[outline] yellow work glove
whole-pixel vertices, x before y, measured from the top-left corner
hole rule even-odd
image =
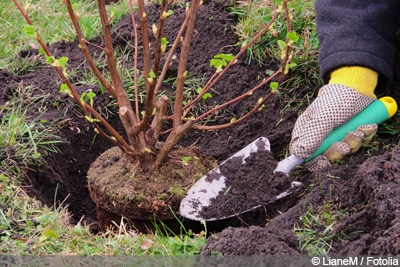
[[[299,117],[296,122],[292,135],[292,139],[289,147],[290,153],[298,157],[305,159],[312,155],[318,148],[328,134],[335,128],[343,124],[363,110],[372,102],[376,99],[374,92],[378,79],[378,73],[370,69],[358,66],[352,66],[339,68],[331,73],[329,83],[321,88],[317,97],[303,113]],[[346,155],[357,151],[364,139],[370,139],[377,130],[377,125],[365,125],[355,132],[349,133],[342,142],[335,143],[322,155],[312,160],[306,164],[306,167],[312,171],[326,166],[333,162],[342,158]]]

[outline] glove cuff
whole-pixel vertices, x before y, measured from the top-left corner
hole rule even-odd
[[[376,100],[376,97],[374,91],[378,81],[378,73],[371,69],[359,66],[348,66],[346,67],[342,67],[331,72],[329,84],[338,84],[346,86],[351,88],[361,94]]]

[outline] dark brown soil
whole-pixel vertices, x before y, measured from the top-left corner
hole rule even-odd
[[[219,166],[220,173],[211,173],[206,176],[206,181],[211,182],[216,179],[219,180],[221,176],[226,177],[226,191],[220,194],[212,200],[210,206],[206,206],[201,210],[200,214],[203,219],[220,218],[225,218],[235,214],[240,214],[255,207],[274,201],[277,196],[284,192],[289,192],[292,187],[292,180],[283,173],[273,173],[276,166],[277,162],[270,151],[265,150],[255,152],[250,154],[243,164],[243,157],[232,157]],[[248,175],[251,173],[254,173],[258,176]]]
[[[210,254],[217,252],[226,255],[286,254],[303,254],[293,228],[305,228],[300,218],[308,211],[319,213],[328,202],[330,209],[345,214],[332,225],[320,225],[316,229],[321,236],[328,226],[332,228],[329,233],[337,234],[338,238],[332,241],[330,253],[359,255],[374,254],[399,254],[400,218],[399,208],[400,202],[399,136],[397,130],[391,135],[388,130],[398,119],[397,115],[386,127],[382,127],[372,147],[363,149],[342,163],[320,172],[310,174],[302,170],[292,173],[291,179],[304,182],[306,190],[299,198],[282,201],[267,209],[260,209],[231,220],[217,221],[207,225],[207,231],[217,233],[211,236],[201,253]],[[67,143],[58,145],[59,153],[48,156],[46,166],[30,169],[25,184],[28,194],[51,206],[55,203],[68,205],[76,222],[82,218],[95,226],[97,221],[96,208],[89,195],[86,175],[90,165],[98,156],[113,145],[99,137],[95,138],[94,132],[68,97],[57,93],[60,81],[54,70],[46,65],[42,64],[32,70],[12,76],[7,70],[0,71],[0,105],[13,98],[19,83],[32,86],[36,89],[31,94],[48,94],[43,118],[58,124],[61,138]],[[260,136],[268,136],[275,159],[270,162],[264,162],[266,166],[275,165],[277,161],[283,158],[297,114],[294,110],[284,108],[289,100],[307,103],[310,94],[319,88],[308,88],[282,89],[280,96],[275,96],[267,102],[265,108],[243,123],[234,127],[214,132],[190,131],[181,142],[182,146],[196,145],[204,156],[210,156],[220,161],[224,160]],[[208,76],[213,72],[209,66],[209,60],[217,53],[235,53],[240,48],[235,46],[237,39],[232,28],[234,18],[227,13],[225,4],[219,1],[204,1],[197,24],[197,33],[194,39],[187,71],[200,77]],[[243,58],[215,88],[210,104],[218,103],[238,95],[257,83],[265,74],[265,69],[274,69],[274,63],[266,59],[267,66],[261,67],[256,63],[246,64]],[[66,56],[70,58],[70,69],[81,65],[83,60],[76,42],[72,43],[61,42],[50,46],[57,56]],[[115,45],[123,49],[131,39],[130,18],[125,18],[114,29]],[[227,122],[233,117],[239,117],[249,104],[242,102],[230,106],[217,118],[217,122]],[[166,26],[167,39],[171,39],[184,14],[184,10],[177,10]],[[263,168],[254,168],[244,174],[248,180],[256,180],[262,177]],[[79,90],[84,91],[91,89],[98,93],[98,86],[77,83]],[[119,131],[123,132],[116,116],[110,113],[109,120]],[[98,94],[95,104],[108,104],[109,97]],[[184,220],[186,226],[197,231],[201,227],[197,223]],[[19,57],[32,58],[38,52],[32,50],[21,53]],[[157,15],[154,8],[149,8],[147,15],[149,20]],[[259,91],[247,100],[252,102],[266,92]],[[259,185],[243,185],[244,189],[252,191]],[[29,115],[36,116],[44,112],[40,110],[31,110]],[[391,89],[400,89],[398,78]],[[101,38],[95,38],[92,43],[101,45]],[[93,45],[91,53],[101,53]],[[305,78],[306,73],[292,73]],[[79,81],[79,74],[75,74],[74,81]],[[297,96],[292,95],[296,90]]]

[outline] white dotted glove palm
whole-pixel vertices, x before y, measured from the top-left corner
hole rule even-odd
[[[318,148],[328,134],[335,128],[343,124],[366,108],[374,99],[359,93],[349,87],[337,84],[328,84],[321,88],[318,96],[310,105],[299,117],[296,122],[292,135],[292,139],[289,147],[290,153],[298,157],[305,159],[312,155]],[[325,154],[310,161],[306,167],[311,170],[315,170],[329,165],[329,161],[334,161],[339,159],[338,154],[342,156],[358,150],[359,146],[347,144],[359,139],[362,141],[365,137],[364,131],[350,132],[343,141],[336,143],[330,147]],[[370,131],[372,126],[376,133],[377,125],[362,126],[361,130],[366,129]]]

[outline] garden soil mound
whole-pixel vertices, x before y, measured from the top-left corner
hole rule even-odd
[[[284,200],[271,207],[237,218],[240,224],[228,221],[214,222],[207,229],[215,234],[208,238],[208,243],[202,250],[203,254],[219,253],[227,255],[282,254],[305,254],[293,229],[305,229],[310,226],[317,232],[316,236],[322,237],[327,233],[338,237],[329,241],[331,254],[400,254],[400,248],[400,151],[397,133],[390,135],[380,131],[373,144],[376,149],[364,149],[343,162],[323,171],[312,173],[301,170],[292,174],[291,179],[302,181],[305,185],[305,191],[299,196]],[[48,156],[46,165],[28,171],[25,187],[27,193],[51,207],[54,203],[68,205],[75,221],[83,220],[96,227],[96,208],[89,196],[86,175],[89,166],[98,156],[112,145],[100,137],[96,137],[92,129],[68,97],[57,93],[61,82],[55,71],[47,65],[36,62],[36,68],[12,76],[8,70],[0,70],[0,104],[4,104],[18,93],[17,89],[20,84],[32,86],[31,95],[48,95],[42,110],[29,110],[29,116],[39,116],[57,125],[64,143],[57,145],[59,152]],[[274,165],[283,158],[290,140],[290,135],[298,113],[287,108],[287,103],[295,98],[293,91],[297,93],[294,104],[307,101],[318,88],[300,88],[282,89],[279,95],[272,97],[262,110],[240,125],[215,132],[190,131],[181,142],[182,146],[196,145],[204,156],[210,156],[221,162],[260,136],[269,137],[274,158],[265,164]],[[198,77],[209,77],[213,71],[209,66],[209,61],[216,53],[236,53],[240,46],[235,46],[237,38],[234,32],[234,18],[226,12],[226,3],[218,1],[204,1],[197,23],[197,27],[188,64],[188,72]],[[239,95],[265,77],[265,71],[277,68],[275,63],[265,58],[265,66],[261,67],[255,62],[247,63],[242,58],[231,71],[214,87],[213,98],[207,100],[209,104],[218,103]],[[84,62],[76,42],[59,42],[50,47],[56,56],[65,56],[69,58],[69,68],[73,70]],[[265,87],[244,102],[231,105],[215,118],[217,123],[229,122],[232,117],[238,117],[260,97],[268,93]],[[123,50],[132,39],[132,27],[128,16],[114,27],[115,46]],[[178,8],[165,27],[167,39],[171,41],[184,16],[184,11]],[[329,225],[327,220],[321,219],[318,225],[311,219],[309,224],[304,224],[305,214],[319,215],[328,206],[332,214],[340,214]],[[98,86],[78,82],[84,78],[75,73],[73,77],[81,93],[90,89],[98,93]],[[270,179],[260,176],[262,166],[243,174],[248,179]],[[20,53],[19,57],[32,61],[37,60],[37,50],[28,50]],[[111,107],[108,120],[122,133],[122,127]],[[106,105],[110,102],[109,97],[97,93],[96,104]],[[156,7],[148,7],[147,18],[151,21],[157,17]],[[102,54],[95,46],[91,46],[91,54]],[[400,87],[398,78],[392,88],[394,93]],[[101,45],[101,37],[90,40],[94,44]],[[307,73],[291,73],[292,76],[306,77]],[[185,221],[189,228],[191,222]]]

